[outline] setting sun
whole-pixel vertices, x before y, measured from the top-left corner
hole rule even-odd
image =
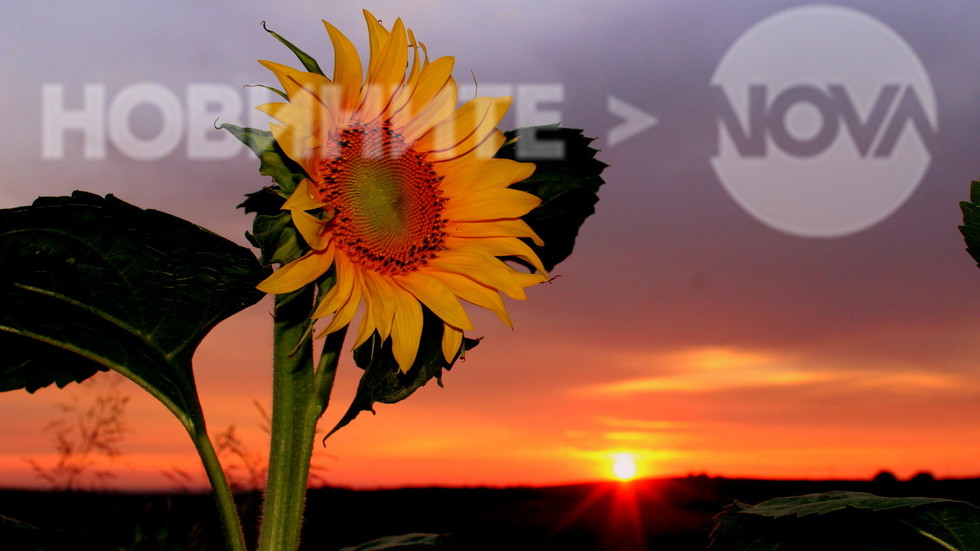
[[[624,481],[633,479],[636,475],[637,469],[635,458],[632,454],[623,453],[613,455],[614,462],[612,466],[612,472],[615,477]]]

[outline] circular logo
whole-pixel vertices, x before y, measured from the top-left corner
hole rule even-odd
[[[937,107],[932,85],[919,59],[901,37],[883,23],[863,13],[843,7],[819,5],[784,10],[754,25],[729,48],[712,77],[711,88],[717,110],[719,135],[712,166],[722,184],[739,205],[763,223],[789,234],[808,237],[837,237],[859,232],[885,219],[904,203],[920,182],[931,160],[928,144],[937,127]]]

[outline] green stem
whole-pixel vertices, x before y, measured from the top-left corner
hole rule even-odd
[[[312,287],[307,287],[290,294],[277,296],[274,326],[273,400],[271,426],[271,440],[268,477],[258,547],[259,551],[295,551],[298,547],[316,422],[319,416],[314,414],[316,399],[313,364],[312,341],[308,333],[312,300]]]
[[[217,505],[227,547],[231,551],[246,551],[241,524],[232,492],[215,450],[203,426],[203,421],[199,421],[201,426],[193,429],[188,426],[188,430],[201,459],[210,482]]]

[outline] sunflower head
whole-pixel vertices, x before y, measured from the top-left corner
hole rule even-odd
[[[504,323],[511,324],[501,295],[525,300],[525,288],[547,280],[543,264],[524,239],[542,245],[541,240],[521,218],[541,203],[536,196],[510,187],[532,175],[534,164],[493,157],[506,140],[497,126],[510,104],[510,98],[475,98],[458,106],[458,87],[452,76],[453,58],[444,56],[431,61],[423,44],[397,19],[389,30],[365,10],[370,50],[366,67],[351,41],[332,25],[323,22],[334,49],[333,75],[329,78],[310,65],[303,70],[267,61],[260,62],[276,75],[287,101],[258,106],[277,121],[269,129],[280,149],[301,167],[306,176],[283,204],[308,249],[300,258],[287,263],[258,286],[265,293],[288,293],[332,273],[335,284],[320,295],[312,317],[326,319],[323,335],[347,326],[361,312],[354,348],[375,334],[387,342],[401,370],[407,372],[417,358],[426,309],[442,321],[442,352],[449,363],[458,355],[464,332],[473,327],[459,300],[492,310]],[[530,273],[512,268],[503,258],[516,258],[535,269]]]

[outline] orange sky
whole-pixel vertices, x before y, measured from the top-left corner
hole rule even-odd
[[[366,414],[328,440],[326,448],[316,447],[315,461],[328,483],[361,487],[440,484],[457,485],[549,484],[609,478],[614,453],[635,453],[641,477],[696,473],[783,478],[867,478],[884,468],[904,477],[926,469],[941,477],[977,475],[975,430],[977,381],[972,377],[924,372],[892,361],[886,371],[859,368],[845,360],[766,350],[742,350],[731,347],[690,347],[669,351],[603,353],[567,346],[512,355],[507,350],[529,346],[539,331],[523,313],[517,313],[519,331],[488,331],[485,342],[445,377],[446,389],[430,385],[402,404],[377,406],[377,415]],[[266,445],[254,399],[268,404],[268,379],[262,356],[267,305],[263,303],[216,329],[201,349],[196,369],[211,431],[220,431],[232,423],[256,454]],[[117,474],[111,485],[126,487],[173,487],[162,472],[176,467],[188,472],[199,472],[193,449],[177,423],[163,408],[123,379],[119,388],[132,397],[126,420],[133,431],[124,441],[122,458],[99,464]],[[34,397],[21,392],[4,395],[4,409],[20,418],[16,424],[9,417],[0,469],[0,485],[44,485],[30,473],[26,458],[53,465],[53,436],[41,429],[59,415],[54,405],[74,392],[83,402],[104,391],[112,375],[103,382],[61,392],[45,388]],[[355,367],[346,365],[335,395],[332,421],[353,390]],[[632,374],[610,381],[586,372],[604,370]]]
[[[409,9],[388,1],[366,6],[387,23],[402,15],[435,55],[455,54],[457,79],[489,85],[559,84],[563,99],[540,104],[559,113],[563,124],[596,136],[607,168],[596,215],[585,224],[572,258],[558,266],[554,283],[530,289],[528,302],[507,303],[516,329],[505,328],[494,315],[470,310],[481,345],[444,377],[445,389],[430,384],[406,401],[361,416],[315,452],[330,484],[358,486],[549,484],[609,478],[613,453],[635,452],[641,476],[708,474],[757,477],[868,478],[885,468],[904,478],[924,469],[942,477],[980,476],[980,375],[980,275],[956,228],[970,180],[979,177],[976,129],[980,127],[980,56],[971,40],[980,7],[944,1],[927,7],[851,2],[901,35],[921,59],[935,89],[939,130],[925,138],[932,160],[914,193],[892,215],[856,234],[833,238],[797,238],[762,224],[733,200],[710,167],[719,132],[709,83],[721,57],[746,30],[778,10],[770,2],[748,1],[732,12],[679,2],[612,2],[599,14],[587,3],[541,2],[525,8],[491,3],[452,4],[457,23],[445,25],[446,1]],[[0,77],[19,84],[0,90],[0,119],[19,132],[0,139],[0,209],[26,204],[39,195],[64,195],[81,188],[183,216],[242,244],[251,220],[234,206],[268,182],[248,152],[224,159],[191,159],[186,138],[159,160],[132,159],[110,140],[103,158],[85,159],[83,138],[68,133],[63,159],[42,158],[41,87],[60,83],[71,106],[81,105],[86,82],[104,86],[107,105],[133,83],[153,82],[185,104],[189,84],[212,83],[237,91],[243,83],[268,83],[271,77],[255,59],[294,62],[257,24],[261,20],[318,55],[325,68],[332,58],[319,18],[327,18],[366,48],[361,11],[296,1],[281,7],[249,2],[134,6],[108,1],[97,15],[70,5],[55,13],[34,3],[15,0],[6,13],[9,30],[0,37],[2,50],[24,53],[0,59]],[[194,364],[211,432],[234,425],[254,452],[266,445],[254,400],[269,404],[270,304],[267,300],[220,325],[203,343]],[[131,397],[122,456],[111,465],[119,487],[173,487],[163,470],[200,471],[190,441],[163,407],[125,381],[119,387]],[[53,462],[53,435],[43,430],[73,392],[83,401],[101,391],[96,386],[0,394],[0,486],[43,486],[25,459]],[[613,96],[657,117],[658,124],[620,143],[607,138],[622,119],[606,109]],[[346,360],[326,421],[336,421],[352,394],[359,370]],[[162,123],[151,107],[133,115],[135,130],[149,136]],[[251,116],[244,109],[227,121],[246,123]],[[542,21],[563,33],[541,32]],[[516,107],[503,126],[516,125]]]

